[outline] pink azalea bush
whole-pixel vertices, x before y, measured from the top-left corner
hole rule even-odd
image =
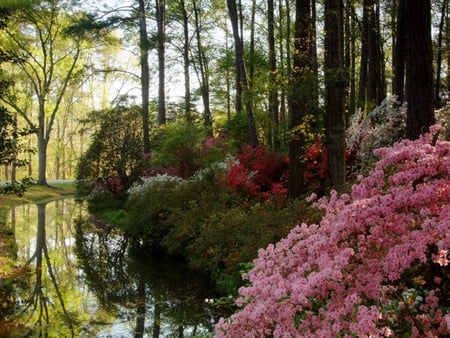
[[[450,245],[450,142],[437,140],[438,126],[433,126],[430,133],[415,141],[403,140],[388,148],[377,149],[374,154],[381,158],[367,177],[361,177],[350,193],[339,196],[335,193],[314,203],[325,212],[319,224],[302,224],[295,227],[286,238],[276,244],[260,250],[253,269],[243,276],[249,281],[249,285],[240,289],[237,304],[242,309],[228,319],[220,319],[216,327],[216,337],[406,337],[442,337],[450,334],[450,274],[447,251]]]

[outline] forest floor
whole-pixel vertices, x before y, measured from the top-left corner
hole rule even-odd
[[[2,337],[2,331],[6,324],[3,321],[4,317],[9,314],[14,307],[14,301],[10,294],[11,288],[14,284],[15,280],[26,273],[23,267],[17,266],[15,261],[17,248],[15,243],[14,232],[7,224],[7,219],[8,213],[14,206],[25,204],[54,199],[75,194],[75,185],[72,181],[68,183],[61,183],[53,184],[49,187],[37,186],[38,185],[29,187],[22,197],[11,195],[0,195],[0,328],[0,337]]]

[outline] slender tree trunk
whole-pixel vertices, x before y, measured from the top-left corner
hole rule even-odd
[[[359,83],[357,104],[358,108],[366,109],[365,108],[367,96],[368,69],[369,48],[368,47],[368,29],[369,21],[368,23],[367,4],[366,6],[367,0],[364,0],[363,11],[363,17],[361,31],[361,53],[360,60]]]
[[[325,1],[325,73],[326,126],[328,157],[328,172],[331,187],[339,191],[342,191],[345,181],[345,88],[346,82],[344,60],[344,46],[343,0],[334,0],[332,1]]]
[[[159,73],[158,106],[158,124],[162,125],[166,123],[166,113],[165,90],[165,28],[166,23],[165,20],[165,0],[156,0],[156,15],[157,21],[158,43],[158,69]]]
[[[269,115],[269,132],[269,142],[275,150],[280,147],[279,134],[279,109],[278,94],[277,90],[278,86],[276,85],[277,81],[277,67],[275,43],[275,34],[274,11],[274,0],[268,0],[268,33],[269,55],[270,72],[269,77]]]
[[[140,50],[140,60],[141,74],[140,78],[141,82],[142,111],[143,145],[144,153],[150,153],[151,149],[149,131],[149,93],[150,81],[148,57],[149,53],[149,42],[147,30],[146,15],[145,5],[144,0],[138,0],[139,6],[139,30],[140,44],[139,42]]]
[[[46,126],[44,118],[45,116],[45,107],[44,109],[45,102],[44,98],[40,96],[39,101],[40,101],[39,108],[39,120],[37,137],[38,149],[38,185],[48,186],[46,175],[47,165],[47,151],[48,141],[46,137]]]
[[[196,30],[196,36],[198,55],[199,74],[200,86],[202,98],[204,109],[203,116],[204,122],[204,126],[209,136],[213,136],[213,131],[212,116],[210,106],[210,98],[209,77],[208,62],[204,50],[202,43],[201,36],[201,30],[199,16],[200,10],[197,6],[195,0],[193,0],[194,11]]]
[[[407,51],[407,55],[406,96],[408,104],[406,129],[406,135],[408,139],[417,139],[422,134],[428,131],[430,126],[435,123],[433,95],[433,79],[431,29],[431,5],[430,0],[409,0],[407,7],[407,22],[414,22],[414,24],[409,24],[407,30],[408,43],[410,47]]]
[[[183,28],[183,35],[184,39],[183,44],[183,60],[185,87],[184,103],[185,117],[187,121],[192,121],[191,110],[191,98],[190,75],[190,59],[189,52],[190,48],[189,33],[189,24],[188,19],[189,19],[184,0],[180,0],[180,9],[182,14]]]
[[[254,148],[259,144],[258,140],[251,98],[250,93],[248,78],[245,65],[243,44],[241,36],[239,34],[239,22],[237,14],[237,8],[235,0],[227,0],[227,5],[230,19],[232,26],[235,45],[236,73],[240,75],[235,78],[241,83],[237,83],[237,89],[241,85],[242,93],[241,100],[244,100],[245,107],[247,116],[250,139],[250,143]]]
[[[408,24],[406,19],[407,3],[408,0],[399,0],[397,12],[397,18],[395,38],[395,42],[393,50],[393,65],[394,69],[393,90],[393,94],[397,96],[398,101],[401,103],[404,101],[405,81],[406,56],[407,46],[407,33],[406,29]]]
[[[443,0],[441,10],[441,17],[439,25],[437,48],[436,72],[435,91],[435,105],[438,109],[442,107],[441,96],[441,76],[442,62],[443,46],[443,42],[444,26],[447,14],[447,10],[448,2],[447,0]]]

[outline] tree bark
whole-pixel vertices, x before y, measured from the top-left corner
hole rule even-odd
[[[151,149],[149,131],[149,89],[150,85],[149,66],[148,60],[149,52],[149,42],[147,30],[145,5],[144,0],[138,0],[139,6],[139,31],[140,41],[139,45],[140,49],[140,58],[141,74],[140,78],[141,82],[142,110],[142,119],[143,141],[143,145],[144,153],[150,153]]]
[[[235,51],[236,73],[237,74],[236,78],[238,83],[236,83],[237,91],[237,96],[240,87],[242,90],[242,97],[240,98],[241,102],[245,104],[245,108],[247,116],[250,139],[250,144],[255,147],[259,144],[257,135],[256,128],[249,87],[249,83],[245,65],[243,42],[240,34],[239,33],[239,23],[236,4],[235,0],[227,0],[227,6],[232,27],[235,44]],[[239,113],[238,106],[236,104],[237,113]],[[239,98],[237,97],[236,101],[238,102]]]
[[[393,66],[394,70],[393,89],[393,94],[397,96],[398,101],[401,103],[404,101],[405,81],[406,56],[407,46],[407,31],[406,31],[408,24],[406,19],[407,9],[407,0],[399,0],[399,3],[397,11],[397,20],[395,37],[395,41],[393,49]]]
[[[314,106],[315,88],[313,65],[313,59],[311,55],[311,49],[313,25],[311,15],[310,0],[296,0],[296,14],[292,73],[291,80],[291,88],[289,98],[289,120],[290,124],[289,157],[289,171],[288,194],[289,199],[294,199],[299,197],[305,192],[304,175],[305,165],[304,161],[305,145],[305,136],[303,130],[306,116],[311,115]]]
[[[444,26],[447,14],[448,0],[442,0],[441,15],[438,32],[437,51],[436,70],[435,93],[435,104],[436,108],[442,108],[441,95],[441,74],[442,64],[443,44]]]
[[[208,135],[211,136],[213,135],[213,130],[212,117],[210,105],[210,93],[209,78],[208,61],[204,52],[204,48],[202,44],[201,34],[200,20],[199,18],[200,10],[197,6],[195,0],[193,0],[195,22],[196,28],[197,54],[198,52],[198,68],[200,84],[200,88],[201,92],[204,109],[203,115],[204,125]]]
[[[328,174],[331,187],[339,191],[343,189],[345,181],[345,93],[346,83],[344,61],[344,46],[343,0],[334,0],[332,1],[325,1],[325,72],[326,128],[328,156]]]
[[[158,67],[159,75],[158,98],[158,124],[162,125],[166,123],[166,112],[165,89],[165,27],[165,0],[156,0],[156,12],[157,26],[158,40],[157,38],[158,46],[157,48],[158,52]]]
[[[190,74],[190,64],[191,62],[189,52],[190,48],[190,44],[188,14],[186,9],[186,5],[184,0],[180,0],[180,10],[182,14],[183,34],[183,61],[185,89],[184,102],[185,117],[187,121],[192,121],[191,110],[191,97]]]
[[[268,10],[268,34],[269,56],[270,73],[269,76],[269,95],[268,99],[269,105],[269,121],[272,121],[269,125],[269,141],[273,148],[277,150],[280,146],[279,133],[279,105],[277,85],[276,86],[277,78],[276,74],[277,72],[277,65],[275,43],[275,34],[274,11],[274,0],[267,0]]]
[[[407,25],[407,33],[408,41],[406,75],[406,96],[408,105],[406,127],[406,135],[408,139],[417,139],[422,134],[428,131],[430,126],[435,124],[433,92],[432,42],[431,37],[431,5],[430,0],[409,0],[407,6],[407,22],[414,22],[414,24]]]

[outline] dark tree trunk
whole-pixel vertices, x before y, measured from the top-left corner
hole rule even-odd
[[[343,0],[334,0],[332,1],[325,1],[325,72],[326,128],[328,155],[328,173],[331,187],[339,191],[343,188],[345,181],[345,88],[346,84],[344,62],[344,46]]]
[[[407,44],[407,33],[406,29],[408,24],[406,19],[407,1],[409,0],[399,0],[399,3],[397,13],[397,25],[395,37],[395,42],[393,50],[393,65],[394,71],[393,88],[393,92],[397,97],[399,102],[401,103],[404,101],[405,79],[406,58]]]
[[[348,75],[347,84],[348,91],[346,95],[348,99],[347,108],[348,116],[352,115],[357,109],[356,104],[356,77],[355,79],[356,69],[355,65],[356,59],[356,42],[355,33],[357,28],[356,21],[354,18],[355,14],[354,10],[353,1],[349,0],[346,0],[345,13],[345,23],[344,21],[345,33],[344,35],[345,39],[345,67],[348,71]]]
[[[275,150],[280,147],[279,132],[279,104],[277,88],[276,84],[277,80],[277,67],[275,43],[275,34],[274,11],[274,0],[268,0],[268,33],[269,55],[270,74],[269,75],[269,96],[268,100],[269,104],[269,121],[272,121],[269,125],[269,142]]]
[[[407,22],[415,24],[408,24],[407,29],[408,45],[411,47],[407,49],[406,83],[406,97],[408,105],[407,114],[406,133],[407,139],[416,139],[422,134],[428,131],[430,126],[435,124],[433,92],[433,77],[432,56],[433,58],[431,35],[431,5],[430,0],[409,0],[407,6]]]
[[[379,23],[379,17],[380,13],[378,0],[363,0],[363,20],[361,30],[361,50],[360,73],[358,100],[358,106],[371,109],[382,101],[385,95],[384,64],[382,54],[382,47]]]
[[[447,14],[447,10],[448,2],[447,0],[443,0],[441,10],[441,17],[439,25],[437,48],[436,72],[435,91],[435,99],[434,103],[437,108],[442,108],[441,95],[441,74],[442,64],[443,44],[444,26]]]
[[[144,153],[149,153],[151,150],[149,131],[149,88],[150,84],[149,69],[148,57],[149,45],[149,41],[147,32],[146,15],[144,0],[138,0],[139,6],[139,19],[140,53],[141,77],[140,76],[141,84],[142,108],[142,115],[143,145]]]
[[[157,29],[158,37],[157,41],[158,43],[157,47],[158,53],[158,64],[159,78],[158,101],[158,124],[162,125],[166,123],[165,91],[165,23],[165,0],[156,0],[156,11]]]
[[[291,76],[291,89],[289,97],[290,130],[289,149],[289,169],[288,198],[293,199],[300,197],[305,192],[304,175],[305,164],[303,159],[305,151],[305,136],[302,131],[302,126],[305,121],[305,117],[311,114],[314,106],[315,88],[313,65],[313,59],[311,55],[311,49],[313,26],[311,15],[310,0],[296,0],[296,15],[294,45],[293,60],[293,66]]]

